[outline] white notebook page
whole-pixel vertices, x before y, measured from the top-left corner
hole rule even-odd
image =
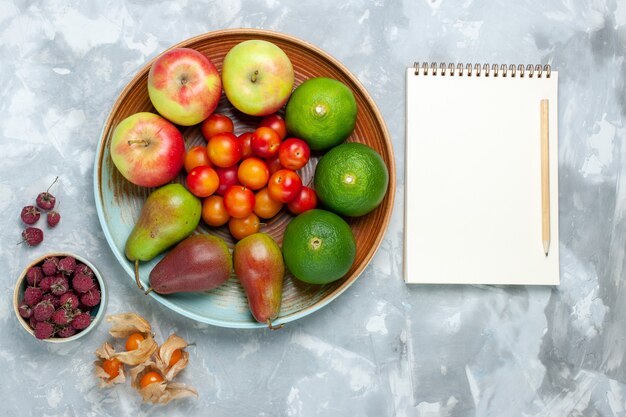
[[[524,284],[554,285],[559,283],[558,197],[558,159],[557,96],[558,72],[552,71],[549,78],[511,77],[440,75],[415,75],[412,67],[407,72],[407,111],[406,142],[404,275],[406,283]],[[541,191],[540,99],[549,99],[550,243],[548,257],[544,252],[542,240]]]

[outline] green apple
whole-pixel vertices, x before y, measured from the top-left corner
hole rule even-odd
[[[228,99],[233,106],[244,113],[255,116],[264,116],[274,113],[282,107],[288,99],[294,83],[294,71],[290,60],[283,50],[271,42],[260,40],[249,40],[240,43],[233,47],[224,58],[222,70],[222,82],[224,91]]]
[[[150,69],[148,77],[148,91],[151,102],[161,115],[172,122],[184,126],[191,126],[199,123],[212,114],[217,106],[221,95],[221,79],[218,71],[210,59],[198,51],[188,48],[176,48],[166,52],[156,59]]]

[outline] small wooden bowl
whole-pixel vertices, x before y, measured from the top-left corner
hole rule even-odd
[[[374,102],[357,78],[343,65],[321,49],[294,37],[264,30],[246,29],[236,29],[211,32],[184,41],[171,48],[184,47],[196,49],[210,58],[220,72],[225,55],[232,47],[245,40],[260,39],[274,43],[286,52],[295,69],[295,87],[307,79],[320,76],[334,78],[346,84],[354,94],[358,108],[356,128],[347,141],[367,144],[381,155],[389,169],[389,186],[386,196],[378,208],[363,217],[346,219],[353,230],[357,243],[357,254],[353,266],[341,280],[322,286],[305,284],[288,274],[285,280],[281,314],[274,324],[285,323],[304,316],[322,307],[338,296],[352,284],[366,267],[381,243],[391,216],[395,192],[395,165],[392,144],[383,119]],[[94,167],[94,189],[99,219],[108,242],[118,260],[130,276],[129,285],[133,286],[133,264],[126,259],[124,253],[125,242],[138,217],[144,201],[152,190],[132,185],[118,172],[111,159],[109,149],[113,131],[119,122],[134,113],[143,111],[156,112],[148,97],[147,80],[152,60],[142,68],[124,89],[115,103],[103,129]],[[236,278],[232,277],[224,285],[210,292],[161,296],[152,292],[151,296],[167,307],[195,320],[220,326],[242,328],[263,327],[267,325],[255,322],[249,312],[245,295]],[[234,121],[236,134],[255,129],[261,119],[245,115],[234,110],[223,94],[216,112],[226,114]],[[285,227],[293,216],[284,210],[266,224],[261,231],[269,233],[280,245]],[[198,126],[180,127],[188,147],[206,143]],[[226,226],[216,229],[200,224],[196,233],[213,233],[223,238],[232,249],[234,242]],[[299,171],[305,185],[311,186],[316,164],[320,155],[314,155],[308,165]],[[149,272],[163,255],[139,266],[142,283],[147,284]],[[185,178],[182,172],[177,181],[184,184]]]
[[[39,340],[52,343],[64,343],[76,340],[86,335],[97,326],[103,317],[107,301],[107,293],[106,286],[98,270],[89,261],[82,257],[73,253],[63,252],[56,252],[43,255],[32,262],[24,268],[17,281],[14,289],[13,302],[14,311],[19,322],[25,330],[35,338],[35,333],[28,323],[19,313],[19,305],[23,297],[27,284],[26,274],[30,268],[41,263],[47,258],[55,256],[59,258],[70,256],[74,257],[76,260],[88,266],[92,271],[98,283],[101,294],[101,299],[99,304],[91,309],[92,320],[88,327],[67,338],[55,337]]]

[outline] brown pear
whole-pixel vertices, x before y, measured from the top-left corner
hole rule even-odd
[[[266,323],[273,329],[271,322],[278,317],[280,310],[285,269],[281,250],[274,240],[268,235],[264,233],[255,233],[239,241],[235,246],[233,255],[234,261],[234,269],[246,293],[250,310],[256,321]]]
[[[150,281],[151,289],[160,294],[170,294],[174,293],[208,291],[218,287],[229,278],[232,270],[232,257],[225,242],[219,237],[207,234],[197,234],[186,238],[171,250],[153,269],[150,274]]]

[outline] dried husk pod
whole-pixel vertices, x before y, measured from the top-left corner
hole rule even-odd
[[[144,336],[144,340],[140,342],[137,349],[130,351],[118,352],[114,354],[114,357],[126,364],[133,366],[138,365],[149,360],[153,353],[157,350],[158,346],[153,337],[150,324],[142,317],[134,313],[124,313],[120,314],[107,316],[106,320],[113,324],[109,332],[114,338],[126,338],[135,333],[140,333]]]
[[[113,378],[104,370],[103,365],[104,361],[114,358],[115,350],[108,342],[106,342],[94,352],[98,358],[98,360],[94,361],[96,375],[100,380],[100,387],[110,387],[117,384],[126,382],[126,378],[124,366],[120,366],[118,375]]]
[[[189,353],[183,349],[188,346],[188,343],[182,338],[175,334],[171,334],[168,338],[155,353],[155,359],[156,365],[166,380],[170,381],[181,371],[187,366],[189,359]],[[181,358],[176,363],[169,367],[169,365],[172,355],[177,349],[181,349]]]
[[[199,397],[196,389],[191,386],[181,383],[174,383],[166,379],[160,382],[156,382],[148,385],[142,388],[140,382],[143,376],[148,372],[155,371],[161,373],[158,365],[150,360],[135,367],[130,370],[131,385],[140,393],[144,402],[150,402],[154,404],[166,404],[173,400],[192,396]]]

